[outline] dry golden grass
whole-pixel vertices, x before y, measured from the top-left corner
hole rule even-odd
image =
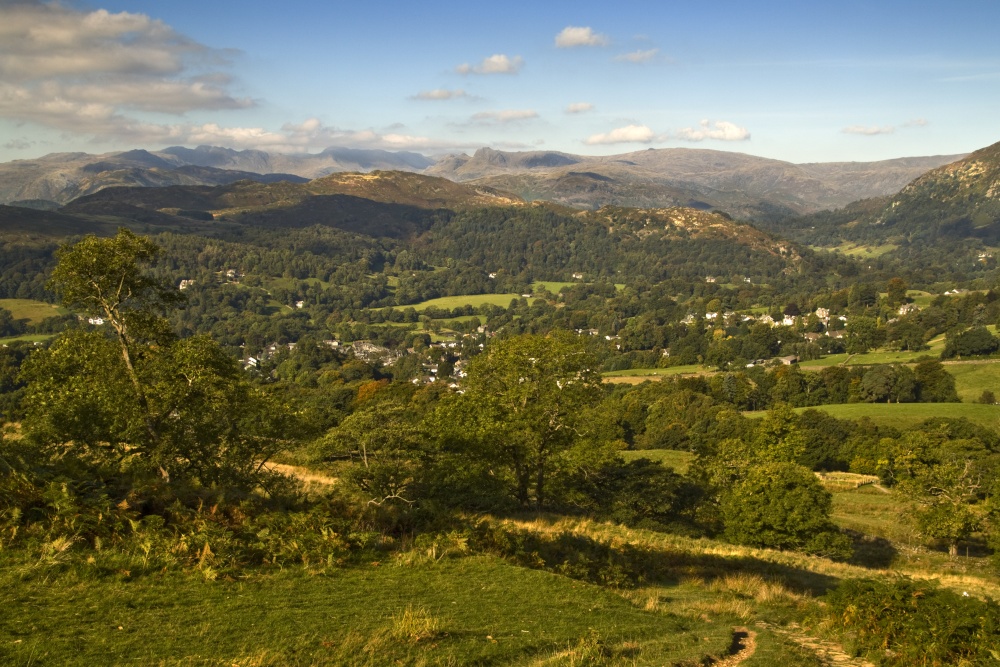
[[[435,638],[441,634],[441,622],[424,607],[414,607],[409,605],[399,613],[393,615],[390,633],[391,637],[399,641],[415,643]]]
[[[660,552],[671,563],[680,579],[702,578],[707,581],[726,578],[737,573],[762,576],[768,581],[784,580],[783,586],[800,590],[807,589],[819,580],[901,575],[924,580],[935,580],[942,586],[980,597],[1000,598],[1000,582],[988,576],[942,574],[936,571],[901,566],[888,569],[869,568],[790,551],[780,551],[735,545],[705,538],[691,538],[584,519],[553,517],[542,517],[532,520],[497,520],[524,530],[552,534],[566,532],[608,542],[613,548],[628,544]]]
[[[265,467],[270,471],[279,473],[289,477],[293,477],[303,483],[307,488],[311,485],[323,486],[324,487],[333,485],[338,482],[338,478],[324,475],[316,473],[304,467],[275,463],[267,463]]]

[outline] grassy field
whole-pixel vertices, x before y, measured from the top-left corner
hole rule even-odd
[[[847,404],[816,406],[812,408],[797,408],[796,412],[801,412],[807,409],[821,410],[836,418],[854,420],[866,417],[878,424],[903,429],[917,425],[927,419],[936,417],[957,418],[966,418],[975,423],[995,429],[1000,429],[1000,406],[963,403],[853,403]],[[746,416],[755,417],[762,416],[766,412],[745,412]]]
[[[833,520],[840,527],[906,544],[919,542],[905,516],[907,505],[894,493],[888,493],[871,486],[833,493]]]
[[[667,377],[689,374],[706,374],[712,371],[697,364],[690,365],[676,366],[664,368],[629,369],[603,372],[604,381],[621,383],[638,384],[647,380],[655,381]]]
[[[937,295],[925,291],[915,290],[907,290],[907,297],[911,299],[914,304],[921,308],[925,308],[929,306],[933,300]]]
[[[621,456],[627,461],[637,460],[643,458],[660,462],[667,466],[672,468],[677,472],[682,474],[686,472],[695,456],[690,452],[677,450],[653,449],[646,450],[626,450],[621,452]]]
[[[552,281],[535,281],[531,286],[534,291],[545,289],[554,294],[558,294],[563,287],[569,287],[575,285],[584,284],[579,281],[572,282]]]
[[[800,366],[803,370],[818,369],[836,365],[867,365],[889,363],[911,363],[923,357],[929,357],[938,358],[943,350],[945,343],[945,338],[942,334],[928,342],[929,349],[920,351],[901,351],[879,350],[862,354],[847,354],[847,353],[828,355],[820,359],[801,362]]]
[[[831,247],[815,246],[810,246],[815,250],[841,253],[850,256],[862,259],[878,257],[896,249],[899,246],[892,244],[886,244],[873,246],[857,244],[847,242],[838,246]]]
[[[500,294],[489,294],[458,296],[443,297],[407,306],[396,306],[395,309],[400,310],[411,307],[419,312],[431,307],[452,309],[468,305],[475,307],[486,304],[496,305],[505,308],[509,305],[512,299],[520,299],[522,295],[511,293],[504,293]]]
[[[0,307],[10,311],[15,319],[28,319],[31,324],[36,324],[48,317],[67,314],[69,311],[64,308],[51,304],[39,301],[27,299],[0,299]]]
[[[43,342],[51,338],[56,334],[24,334],[24,335],[2,338],[0,338],[0,345],[16,342]]]
[[[956,389],[962,402],[972,402],[977,401],[985,390],[991,391],[1000,398],[1000,361],[985,361],[983,362],[947,362],[945,368],[956,379]]]
[[[733,633],[729,626],[644,609],[612,591],[559,575],[517,567],[491,557],[468,557],[403,565],[388,563],[338,569],[328,576],[311,576],[295,570],[240,582],[207,582],[191,575],[169,575],[132,581],[87,579],[73,573],[27,577],[0,576],[0,595],[20,613],[0,615],[0,662],[6,665],[84,665],[109,664],[178,665],[417,665],[626,664],[586,661],[599,648],[639,665],[698,664],[707,655],[725,655]]]

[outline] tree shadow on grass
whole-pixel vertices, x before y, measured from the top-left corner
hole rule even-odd
[[[794,592],[821,595],[839,584],[838,578],[806,569],[747,556],[727,556],[609,542],[570,532],[542,533],[483,520],[471,526],[469,544],[473,550],[497,555],[523,566],[546,570],[599,585],[621,588],[630,588],[642,585],[677,586],[683,578],[718,579],[738,572],[751,573],[778,580]]]
[[[881,537],[866,535],[857,531],[847,530],[846,534],[851,538],[854,551],[853,556],[848,560],[850,564],[873,569],[886,569],[895,561],[899,553],[889,540]]]

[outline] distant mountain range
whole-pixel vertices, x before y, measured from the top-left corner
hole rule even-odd
[[[254,150],[236,151],[225,148],[201,146],[195,149],[175,147],[153,152],[141,150],[95,155],[84,153],[58,153],[31,160],[19,160],[0,164],[0,203],[13,203],[39,208],[54,208],[49,202],[62,204],[109,187],[123,186],[160,187],[175,185],[222,185],[242,180],[250,180],[267,183],[285,181],[301,183],[333,173],[349,171],[368,172],[376,169],[420,171],[433,164],[432,160],[416,153],[330,148],[318,154],[298,155],[271,154]]]
[[[859,199],[895,194],[914,178],[963,156],[914,157],[876,162],[795,164],[737,153],[697,149],[652,149],[619,155],[595,157],[553,152],[503,152],[483,147],[473,155],[448,155],[436,161],[416,153],[331,147],[317,154],[284,155],[254,150],[237,151],[219,147],[201,146],[194,149],[174,147],[158,151],[134,150],[110,154],[61,153],[0,164],[0,202],[47,210],[110,187],[219,186],[246,180],[268,183],[284,182],[299,183],[341,172],[401,171],[425,173],[482,188],[509,192],[527,201],[545,200],[577,208],[594,209],[607,205],[645,207],[685,206],[703,210],[720,209],[738,218],[757,221],[771,221],[842,206]]]
[[[642,207],[678,205],[699,208],[719,208],[736,217],[752,220],[775,219],[839,207],[860,199],[893,194],[926,171],[957,160],[961,155],[904,158],[875,162],[855,162],[796,164],[738,153],[698,149],[653,149],[618,155],[598,157],[551,152],[504,152],[483,148],[471,156],[453,155],[443,158],[425,172],[458,181],[486,185],[515,193],[527,200],[543,199],[578,207],[593,208],[607,204]]]
[[[1000,143],[976,151],[961,159],[924,173],[891,195],[861,200],[838,209],[761,225],[774,233],[803,242],[831,246],[835,246],[845,241],[875,245],[887,244],[905,245],[916,251],[950,241],[977,240],[990,246],[1000,245]]]

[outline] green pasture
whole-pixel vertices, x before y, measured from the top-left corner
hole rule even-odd
[[[440,560],[429,556],[416,563],[379,562],[334,570],[326,575],[310,575],[298,568],[239,581],[205,581],[198,575],[169,574],[129,580],[126,573],[95,575],[83,571],[35,572],[26,577],[0,573],[0,594],[9,613],[0,614],[0,663],[7,665],[372,665],[449,665],[598,664],[583,659],[589,654],[629,656],[628,665],[702,664],[706,654],[724,655],[731,639],[731,625],[644,609],[613,591],[551,573],[517,567],[489,556]]]
[[[861,354],[852,354],[844,353],[828,355],[816,360],[802,361],[799,366],[804,370],[822,368],[837,365],[868,365],[892,363],[912,363],[921,358],[927,357],[938,358],[945,347],[945,337],[941,335],[928,342],[929,349],[918,351],[893,351],[883,349]]]
[[[869,245],[846,242],[838,246],[810,246],[813,250],[839,253],[861,259],[874,258],[881,256],[898,248],[897,244]]]
[[[800,413],[807,409],[815,409],[825,412],[838,419],[855,420],[867,417],[877,424],[903,429],[909,428],[931,418],[965,418],[971,421],[993,429],[1000,429],[1000,406],[965,403],[852,403],[848,404],[826,405],[795,409]],[[764,416],[765,411],[743,413],[750,417]]]
[[[627,450],[620,452],[621,456],[627,461],[637,460],[643,458],[660,462],[666,466],[673,468],[678,473],[686,473],[695,456],[691,452],[678,450],[654,449],[648,449],[644,450]]]
[[[650,368],[628,369],[603,372],[602,376],[606,378],[623,377],[646,377],[650,379],[655,379],[659,376],[672,376],[686,374],[696,374],[709,372],[709,369],[703,366],[695,364],[687,365],[674,366],[663,368]]]
[[[462,323],[475,322],[479,325],[483,324],[482,317],[475,315],[468,315],[466,316],[462,316],[442,319],[437,321],[444,323],[456,323],[454,322]]]
[[[23,319],[27,319],[32,324],[36,324],[49,317],[68,314],[68,310],[59,306],[35,300],[27,299],[0,299],[0,307],[8,310],[12,313],[14,320]]]
[[[531,285],[532,291],[539,291],[544,289],[554,294],[558,294],[562,288],[582,284],[580,281],[571,282],[561,281],[536,281]]]
[[[512,299],[520,299],[522,295],[511,293],[503,293],[499,294],[488,294],[457,296],[442,297],[415,304],[393,307],[398,310],[402,310],[411,307],[419,312],[431,307],[453,309],[457,307],[469,306],[476,307],[488,304],[505,308],[509,306]]]
[[[984,361],[980,362],[970,361],[968,362],[946,362],[945,369],[956,379],[956,389],[962,401],[970,403],[978,400],[984,391],[991,391],[1000,398],[1000,361]]]
[[[864,534],[903,543],[918,542],[912,528],[905,516],[908,505],[899,495],[891,491],[887,492],[873,486],[866,486],[852,490],[833,492],[833,509],[832,518],[839,527],[860,532]]]
[[[24,335],[10,337],[0,338],[0,345],[4,345],[16,342],[45,342],[57,334],[22,334]]]
[[[911,299],[914,304],[921,308],[925,308],[929,306],[933,300],[937,295],[925,291],[917,290],[907,290],[907,297]]]

